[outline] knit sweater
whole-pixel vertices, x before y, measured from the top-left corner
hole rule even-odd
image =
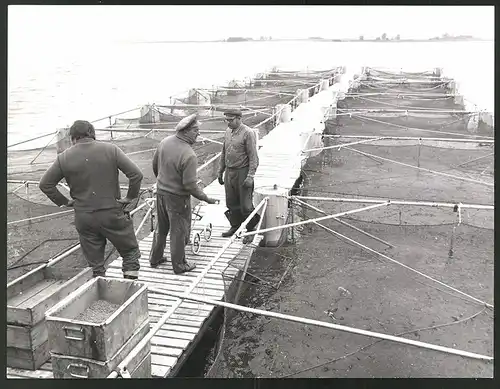
[[[64,177],[70,189],[70,195],[74,202],[75,211],[83,211],[90,212],[102,209],[116,208],[122,205],[116,201],[122,197],[119,185],[119,170],[123,172],[129,180],[129,185],[127,197],[132,199],[138,196],[143,175],[137,165],[118,147],[112,144],[96,141],[90,138],[85,138],[77,141],[77,143],[57,156],[56,160],[46,172],[40,181],[39,186],[42,192],[46,194],[52,202],[59,206],[68,204],[68,198],[57,189],[57,185]]]
[[[197,157],[190,144],[178,134],[163,138],[158,146],[153,157],[153,171],[157,179],[157,189],[160,194],[167,192],[168,193],[186,196],[193,194],[188,188],[196,186],[197,176]]]

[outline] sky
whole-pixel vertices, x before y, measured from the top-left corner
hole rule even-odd
[[[366,39],[375,38],[385,33],[389,38],[400,34],[401,38],[430,38],[447,33],[451,35],[471,35],[481,38],[494,39],[494,6],[213,6],[154,6],[150,5],[134,6],[56,6],[8,5],[8,24],[9,42],[21,40],[53,39],[57,41],[83,41],[87,40],[124,41],[201,40],[218,40],[233,36],[249,37],[257,39],[261,36],[270,36],[274,38],[304,38],[316,36],[327,38],[357,38],[362,34]]]

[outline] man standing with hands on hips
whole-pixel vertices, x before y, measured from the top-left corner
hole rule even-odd
[[[254,130],[243,124],[241,119],[243,115],[239,109],[229,109],[225,113],[228,128],[225,134],[220,161],[218,180],[221,185],[225,185],[226,205],[228,209],[225,214],[229,221],[231,226],[229,230],[223,233],[221,237],[230,237],[235,233],[243,222],[254,210],[253,202],[254,178],[259,162],[258,157],[256,136]],[[260,220],[259,214],[257,214],[246,224],[247,231],[253,231]],[[248,243],[252,240],[253,236],[245,236],[243,243]]]
[[[137,165],[116,145],[97,141],[93,125],[87,121],[77,120],[70,128],[69,134],[73,145],[57,156],[55,161],[45,173],[39,183],[39,188],[52,202],[61,207],[73,207],[75,211],[75,226],[78,232],[82,250],[89,266],[93,268],[94,277],[105,275],[105,247],[108,239],[121,255],[123,276],[128,279],[138,279],[141,253],[134,230],[133,223],[127,213],[127,209],[134,199],[138,198],[143,174]],[[122,200],[119,183],[119,171],[123,172],[129,180],[127,196]],[[70,200],[57,189],[57,185],[64,177],[70,189]]]
[[[168,260],[164,256],[167,235],[170,231],[170,251],[173,270],[176,275],[193,270],[196,266],[192,263],[188,263],[185,257],[185,247],[189,241],[191,229],[191,196],[213,205],[218,201],[208,197],[199,187],[197,183],[197,157],[192,148],[199,134],[199,124],[196,114],[192,114],[181,120],[175,128],[176,134],[164,138],[160,143],[153,157],[152,167],[157,181],[157,209],[158,223],[155,232],[149,260],[151,267],[155,268]]]

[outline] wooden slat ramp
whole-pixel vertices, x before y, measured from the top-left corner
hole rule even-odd
[[[197,277],[208,265],[229,238],[222,238],[221,233],[229,228],[229,224],[223,213],[225,209],[224,188],[217,183],[218,188],[212,191],[211,196],[220,200],[221,204],[212,206],[202,205],[198,213],[202,216],[202,220],[193,220],[192,226],[193,232],[199,232],[201,236],[201,247],[198,254],[193,254],[190,247],[186,247],[186,259],[198,266],[193,271],[179,275],[175,275],[170,261],[154,269],[149,266],[149,253],[152,245],[153,233],[140,242],[140,248],[142,253],[139,280],[152,287],[179,294],[185,292],[195,281]],[[152,339],[152,377],[167,377],[175,374],[204,333],[206,323],[214,310],[214,306],[200,303],[183,301]],[[251,256],[255,246],[243,246],[241,240],[236,240],[214,264],[203,279],[193,289],[192,294],[218,300],[222,300],[229,286]],[[166,311],[174,305],[176,299],[153,292],[149,292],[149,313],[152,327]],[[106,276],[122,278],[121,266],[122,262],[120,257],[109,265]],[[209,242],[204,239],[203,229],[208,222],[212,222],[212,236]],[[167,238],[166,255],[169,259],[170,244]]]
[[[222,238],[221,233],[229,228],[229,224],[223,213],[225,209],[224,188],[216,182],[214,188],[210,190],[211,196],[220,200],[220,204],[211,206],[202,205],[198,213],[203,219],[197,220],[193,217],[192,230],[201,234],[201,247],[198,254],[193,254],[189,245],[186,249],[186,259],[198,266],[193,271],[179,275],[174,274],[170,261],[154,269],[149,266],[149,255],[152,243],[153,232],[138,243],[142,254],[140,261],[139,281],[144,282],[151,287],[180,294],[184,292],[194,283],[196,278],[208,265],[229,238]],[[151,344],[152,366],[152,374],[156,379],[173,375],[177,372],[203,334],[208,320],[216,307],[206,304],[184,301],[174,312],[152,339]],[[222,300],[229,286],[235,283],[234,279],[249,260],[254,250],[254,245],[244,246],[238,238],[216,262],[192,292],[193,296]],[[151,328],[169,308],[173,306],[176,299],[150,291],[147,296]],[[7,368],[7,378],[53,378],[51,362],[47,362],[37,371]],[[121,257],[111,263],[105,277],[122,278]],[[209,217],[213,227],[210,241],[205,240],[202,232]],[[169,241],[167,237],[166,255],[169,259]],[[258,236],[255,242],[259,242],[262,237]]]
[[[303,102],[291,113],[292,121],[280,123],[260,141],[259,159],[260,163],[255,176],[255,190],[275,185],[289,191],[300,174],[301,166],[307,156],[301,154],[301,150],[311,145],[312,134],[321,134],[324,129],[324,114],[331,104],[336,104],[337,92],[347,90],[353,75],[347,73],[340,76],[340,82],[312,96],[308,102]],[[152,233],[140,242],[140,248],[142,253],[139,280],[152,287],[179,294],[187,290],[227,241],[228,238],[222,238],[220,234],[230,226],[224,215],[225,205],[224,188],[216,180],[205,188],[205,193],[221,202],[217,205],[202,205],[198,213],[202,216],[202,220],[193,220],[193,230],[201,234],[201,248],[197,256],[187,247],[186,254],[188,261],[195,263],[197,267],[194,271],[179,275],[175,275],[169,262],[155,269],[150,268],[148,260],[152,242]],[[214,306],[200,303],[183,301],[152,339],[152,377],[165,377],[175,375],[204,332],[209,318],[214,310]],[[254,250],[254,245],[243,246],[241,239],[236,239],[197,285],[191,294],[201,297],[222,300],[229,284],[237,284],[234,279],[249,261]],[[153,292],[149,292],[149,312],[152,325],[157,322],[166,311],[173,306],[176,299]],[[111,263],[105,276],[121,278],[121,257]],[[29,372],[30,377],[45,378],[52,366],[48,362],[40,370]],[[213,225],[212,238],[207,242],[203,237],[202,230],[210,221]],[[30,378],[8,367],[7,372],[9,378]],[[169,258],[169,240],[165,252]],[[259,242],[261,237],[257,236],[255,243]]]

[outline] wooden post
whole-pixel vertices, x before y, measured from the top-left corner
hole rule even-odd
[[[69,134],[69,128],[61,128],[63,129],[58,129],[57,136],[56,134],[57,139],[56,144],[57,154],[61,153],[68,148],[71,147],[71,140]]]
[[[493,130],[494,123],[493,120],[493,116],[491,112],[481,112],[479,115],[479,123],[481,123],[489,128],[489,129]]]
[[[454,99],[454,103],[461,106],[464,106],[464,99],[462,95],[455,95]]]
[[[479,119],[479,114],[472,114],[474,115],[469,115],[467,123],[467,131],[471,133],[476,133],[478,130],[479,126],[479,122],[480,118]]]
[[[287,190],[282,188],[278,188],[276,184],[272,187],[264,187],[256,189],[254,195],[256,199],[256,202],[260,203],[265,197],[269,197],[266,212],[261,216],[263,220],[262,223],[261,228],[269,228],[283,225],[286,223],[288,208]],[[287,232],[285,228],[264,233],[263,242],[264,246],[273,247],[279,246],[287,236]]]
[[[289,122],[291,119],[291,108],[289,104],[277,104],[276,107],[277,111],[280,111],[279,115],[278,113],[279,118],[279,122]]]

